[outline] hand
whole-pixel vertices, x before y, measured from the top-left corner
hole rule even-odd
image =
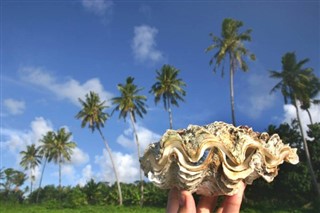
[[[202,196],[199,201],[196,207],[195,202],[191,193],[187,191],[179,191],[176,189],[171,189],[168,198],[167,213],[211,213],[216,206],[217,196],[205,197],[207,196]],[[217,211],[217,213],[238,213],[240,210],[242,200],[245,187],[245,183],[241,182],[242,183],[237,194],[230,196],[226,196],[224,201],[221,206]]]

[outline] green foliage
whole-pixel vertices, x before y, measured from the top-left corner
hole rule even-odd
[[[92,91],[90,91],[90,93],[85,95],[85,101],[79,98],[79,101],[82,106],[82,108],[77,114],[75,117],[82,120],[81,125],[82,129],[83,128],[87,125],[92,131],[92,132],[96,129],[100,130],[104,125],[105,121],[109,118],[109,114],[104,112],[104,110],[109,107],[105,105],[105,101],[100,101],[100,98],[98,94]]]
[[[268,128],[269,135],[277,133],[282,139],[284,143],[288,143],[292,146],[298,149],[300,161],[297,165],[293,165],[285,163],[280,166],[278,175],[272,183],[268,183],[261,179],[255,181],[252,186],[248,186],[246,190],[246,196],[251,202],[256,203],[264,202],[271,206],[282,206],[294,209],[308,204],[312,201],[312,205],[316,205],[315,195],[311,183],[311,178],[307,166],[305,154],[301,142],[301,137],[295,125],[291,126],[287,124],[282,124],[277,127],[271,124]],[[320,146],[320,124],[309,125],[308,137],[313,138],[308,142],[310,149],[311,158],[319,181],[320,171],[320,160],[319,156]]]
[[[0,181],[1,179],[0,186],[0,204],[7,203],[22,203],[24,199],[24,193],[20,188],[24,183],[26,179],[26,174],[20,171],[10,168],[6,168],[8,169],[1,169],[0,172]]]
[[[320,154],[319,156],[320,150],[320,123],[316,123],[312,125],[307,126],[309,127],[309,131],[307,131],[308,137],[311,138],[308,142],[309,146],[309,149],[313,166],[315,169],[315,173],[317,173],[318,178],[318,182],[320,182]]]
[[[83,192],[79,186],[76,187],[72,189],[68,189],[70,190],[66,193],[66,198],[63,203],[63,206],[69,208],[78,208],[78,207],[87,205],[88,203],[86,194]]]
[[[128,77],[125,84],[118,84],[117,87],[120,92],[120,96],[112,98],[112,104],[116,106],[115,107],[112,113],[112,115],[115,111],[119,111],[119,118],[124,118],[125,120],[129,112],[132,116],[135,123],[136,121],[136,115],[140,116],[142,118],[144,113],[145,115],[147,112],[145,108],[145,103],[147,99],[147,97],[143,95],[139,95],[139,93],[144,89],[142,88],[138,88],[138,86],[133,83],[134,79],[133,77]]]

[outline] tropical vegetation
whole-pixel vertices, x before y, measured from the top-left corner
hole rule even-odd
[[[209,63],[214,65],[213,71],[216,72],[216,70],[222,63],[222,69],[221,71],[223,77],[224,73],[224,64],[225,60],[229,60],[230,80],[230,90],[231,110],[232,122],[235,127],[236,125],[235,113],[234,92],[234,77],[235,71],[239,68],[245,72],[249,70],[246,60],[248,56],[251,60],[255,60],[255,55],[251,53],[244,45],[244,42],[251,41],[251,34],[252,30],[248,29],[243,32],[239,32],[240,28],[243,26],[243,22],[229,18],[223,19],[221,34],[221,38],[211,33],[210,34],[213,44],[206,49],[206,53],[212,50],[217,49],[217,51],[211,59]]]
[[[157,76],[156,77],[156,81],[152,86],[151,90],[150,91],[154,96],[154,100],[156,104],[162,99],[163,101],[164,107],[166,111],[167,111],[169,115],[169,119],[170,129],[174,128],[173,127],[172,109],[170,108],[173,106],[179,107],[178,101],[184,101],[184,96],[186,96],[186,91],[182,88],[186,86],[186,84],[182,79],[178,78],[178,73],[179,75],[180,70],[176,69],[174,66],[165,64],[166,65],[163,65],[160,71],[156,71]]]
[[[280,90],[284,98],[286,105],[289,101],[294,106],[296,110],[296,114],[300,132],[302,139],[307,163],[310,173],[314,188],[320,197],[320,190],[314,170],[312,164],[308,146],[302,125],[302,122],[300,118],[299,106],[303,105],[306,109],[306,103],[310,103],[311,95],[314,91],[320,91],[319,83],[316,84],[315,76],[312,69],[303,67],[308,61],[308,59],[304,59],[300,61],[297,61],[296,56],[294,52],[290,52],[285,54],[282,58],[282,71],[270,71],[270,77],[275,78],[281,80],[272,88],[271,92],[278,90]]]
[[[100,135],[108,153],[111,161],[116,180],[117,184],[118,193],[119,199],[118,198],[119,205],[122,205],[123,201],[120,183],[118,174],[114,161],[111,150],[107,141],[105,138],[104,134],[102,132],[101,127],[104,127],[104,124],[109,117],[109,114],[103,111],[108,107],[105,105],[105,101],[101,101],[99,95],[91,90],[90,93],[85,95],[86,99],[85,101],[80,98],[79,97],[79,102],[80,102],[82,106],[82,110],[80,110],[76,116],[77,119],[81,119],[82,120],[81,125],[82,128],[86,127],[88,124],[89,130],[90,128],[93,133],[95,129],[97,129]]]
[[[76,114],[75,118],[81,120],[81,128],[87,127],[93,132],[97,130],[109,155],[116,181],[112,183],[104,182],[91,179],[83,185],[63,186],[61,179],[61,164],[72,161],[72,154],[77,144],[71,140],[72,133],[65,128],[61,128],[56,131],[48,131],[40,140],[28,145],[20,152],[21,158],[20,164],[23,171],[12,168],[0,168],[0,212],[52,212],[59,211],[63,208],[68,208],[68,212],[78,209],[83,212],[163,212],[167,201],[168,190],[161,190],[149,182],[144,182],[140,171],[140,180],[133,183],[122,183],[119,178],[112,154],[110,146],[102,131],[106,122],[111,116],[106,112],[108,100],[101,100],[99,94],[94,91],[89,91],[84,100],[79,99],[82,109]],[[307,66],[308,58],[298,60],[295,52],[288,52],[283,55],[281,62],[282,69],[269,71],[270,77],[279,81],[271,89],[271,93],[280,91],[285,104],[290,104],[295,108],[296,118],[290,123],[284,123],[277,125],[270,124],[265,130],[270,134],[278,134],[284,142],[297,149],[300,161],[297,165],[284,164],[280,166],[279,174],[273,182],[267,183],[261,179],[256,180],[252,186],[247,186],[242,212],[317,212],[320,208],[320,192],[319,188],[320,178],[320,123],[315,121],[310,112],[311,107],[319,103],[320,81],[312,68]],[[221,38],[211,34],[214,43],[206,49],[206,51],[217,50],[209,64],[215,64],[214,71],[221,66],[224,74],[224,61],[229,59],[230,79],[230,90],[232,122],[236,124],[234,109],[233,75],[237,69],[248,71],[247,59],[255,60],[255,55],[244,47],[244,42],[251,41],[251,29],[239,32],[244,23],[228,18],[223,21]],[[137,148],[137,154],[140,158],[140,144],[136,125],[137,117],[143,118],[148,109],[146,105],[147,97],[141,94],[143,88],[137,86],[134,82],[134,78],[129,76],[125,83],[116,85],[120,95],[111,99],[114,108],[111,115],[119,111],[119,118],[126,119],[129,114]],[[188,85],[179,77],[180,71],[172,65],[164,64],[161,69],[156,71],[156,80],[149,92],[154,95],[155,104],[162,100],[164,104],[164,109],[169,113],[169,126],[173,128],[172,106],[178,107],[180,101],[184,101],[186,94],[184,87]],[[42,180],[47,163],[59,164],[59,184],[42,186]],[[40,179],[38,188],[34,190],[34,169],[42,167]],[[301,110],[305,110],[309,117],[309,123],[303,123],[301,116]],[[30,187],[25,183],[30,180]],[[143,208],[138,206],[144,204]],[[302,128],[307,125],[307,129]],[[197,194],[194,199],[198,199]]]
[[[32,193],[33,187],[33,183],[35,179],[34,173],[34,169],[39,165],[41,161],[40,160],[41,156],[39,154],[39,148],[36,147],[35,144],[33,144],[27,146],[25,151],[21,151],[20,153],[22,156],[22,158],[20,164],[25,170],[29,170],[30,188],[31,193]]]
[[[126,80],[126,84],[118,84],[117,88],[120,92],[120,96],[112,98],[112,102],[115,107],[112,113],[119,110],[119,118],[122,118],[126,119],[127,115],[129,114],[134,134],[135,140],[137,147],[137,151],[138,159],[141,157],[140,152],[140,145],[138,136],[136,128],[136,114],[143,119],[143,114],[146,114],[147,112],[145,108],[145,101],[147,100],[146,96],[140,95],[140,91],[144,88],[139,88],[133,83],[134,79],[133,77],[128,77]],[[144,189],[143,176],[142,171],[140,166],[139,176],[140,174],[140,204],[142,207],[144,200]]]

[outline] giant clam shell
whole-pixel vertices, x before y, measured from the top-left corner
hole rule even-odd
[[[286,161],[292,164],[297,164],[299,159],[295,149],[286,144],[283,144],[280,138],[277,134],[270,136],[266,132],[262,133],[254,132],[251,128],[244,126],[234,127],[233,125],[221,122],[215,122],[206,126],[189,125],[187,129],[175,130],[167,130],[159,142],[149,145],[144,154],[140,159],[141,167],[147,177],[157,186],[164,189],[169,189],[174,187],[207,196],[212,195],[232,195],[236,193],[239,187],[241,181],[250,184],[257,178],[262,177],[270,183],[278,173],[278,166]]]

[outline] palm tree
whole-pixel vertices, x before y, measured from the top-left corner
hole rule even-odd
[[[312,165],[310,156],[307,142],[305,138],[303,129],[298,108],[299,101],[303,101],[308,96],[308,88],[314,76],[311,68],[302,68],[310,59],[305,59],[297,62],[295,52],[287,53],[282,57],[282,71],[270,71],[270,78],[280,79],[280,81],[272,88],[271,92],[278,90],[280,90],[284,98],[285,105],[289,100],[296,110],[296,114],[300,131],[303,141],[304,149],[306,156],[309,169],[314,186],[318,195],[320,196],[320,191],[314,171]]]
[[[8,168],[4,170],[3,169],[5,168],[2,168],[0,174],[1,174],[1,178],[3,181],[0,185],[4,187],[4,190],[7,194],[11,189],[12,185],[14,184],[13,181],[16,170],[15,170],[12,168]]]
[[[320,100],[315,98],[318,94],[320,91],[320,83],[319,78],[316,77],[318,76],[312,75],[311,78],[310,82],[307,86],[306,93],[304,97],[300,100],[301,103],[300,108],[307,111],[310,121],[310,125],[311,123],[313,126],[313,122],[311,114],[309,110],[309,109],[311,106],[311,104],[320,104]]]
[[[248,55],[251,60],[255,60],[255,55],[245,48],[244,43],[246,41],[251,41],[251,35],[252,30],[250,29],[243,32],[239,33],[239,29],[243,26],[243,22],[229,18],[225,18],[222,24],[222,29],[221,38],[220,38],[212,33],[209,34],[212,38],[213,44],[208,47],[205,51],[207,52],[217,48],[217,51],[211,59],[209,63],[211,64],[215,63],[213,71],[216,72],[216,69],[223,63],[222,74],[223,77],[224,73],[224,63],[227,57],[229,58],[230,80],[230,96],[231,104],[232,122],[234,126],[236,125],[234,107],[234,77],[235,71],[239,68],[245,72],[248,71],[248,66],[245,59]]]
[[[13,190],[17,193],[20,189],[20,186],[22,186],[26,180],[27,179],[27,175],[24,173],[20,171],[18,171],[16,170],[12,178],[12,182],[15,186],[15,190]]]
[[[89,128],[93,133],[95,129],[97,129],[102,139],[110,158],[115,176],[117,184],[119,200],[119,205],[122,205],[123,202],[121,188],[118,175],[117,169],[116,169],[111,150],[106,139],[105,139],[104,135],[101,130],[104,126],[105,121],[109,118],[109,115],[103,111],[108,107],[105,105],[105,101],[100,102],[100,98],[98,94],[92,91],[89,92],[91,93],[85,95],[85,101],[79,98],[79,102],[80,102],[82,106],[82,110],[80,110],[76,116],[77,119],[81,119],[82,120],[81,127],[83,128],[87,126],[87,123]]]
[[[38,202],[39,196],[40,194],[42,181],[44,172],[46,165],[47,162],[51,162],[53,156],[52,155],[52,149],[54,144],[55,136],[55,132],[51,131],[49,131],[42,137],[44,138],[40,139],[41,144],[39,147],[39,153],[42,157],[43,161],[43,166],[39,183],[39,187],[36,199],[36,202]]]
[[[157,104],[160,100],[162,97],[163,101],[165,110],[168,111],[169,117],[170,129],[174,128],[173,127],[172,114],[171,106],[175,106],[179,107],[178,101],[184,101],[183,96],[187,95],[185,91],[182,87],[186,86],[186,83],[181,80],[183,79],[178,78],[178,74],[181,71],[170,65],[163,65],[161,69],[161,71],[156,71],[157,74],[156,79],[156,83],[154,84],[149,92],[154,94],[155,98],[155,103]]]
[[[54,138],[52,147],[50,147],[51,151],[50,157],[54,162],[55,163],[59,165],[59,189],[61,189],[61,171],[62,163],[66,162],[71,160],[71,156],[73,152],[73,150],[76,146],[75,142],[70,141],[70,137],[72,136],[72,132],[66,132],[66,128],[61,128],[54,134]]]
[[[39,148],[34,145],[36,144],[32,144],[27,146],[25,151],[21,151],[20,153],[22,156],[22,158],[20,164],[25,170],[29,170],[30,174],[29,173],[30,183],[30,193],[32,193],[34,178],[33,170],[41,163],[41,156],[39,153]]]
[[[121,94],[121,96],[112,98],[112,105],[116,105],[112,113],[112,115],[115,111],[119,111],[119,118],[124,118],[125,120],[129,112],[129,114],[134,132],[135,139],[137,147],[138,160],[140,157],[140,146],[138,137],[135,125],[136,121],[136,115],[141,116],[139,117],[143,118],[143,114],[146,114],[145,103],[146,99],[147,100],[146,96],[140,95],[139,96],[139,92],[144,88],[139,88],[133,83],[134,79],[133,77],[128,77],[126,80],[126,85],[120,84],[119,83],[117,87]],[[140,188],[141,192],[140,203],[141,207],[143,204],[143,178],[142,174],[141,165],[140,166],[140,180],[141,184]]]

